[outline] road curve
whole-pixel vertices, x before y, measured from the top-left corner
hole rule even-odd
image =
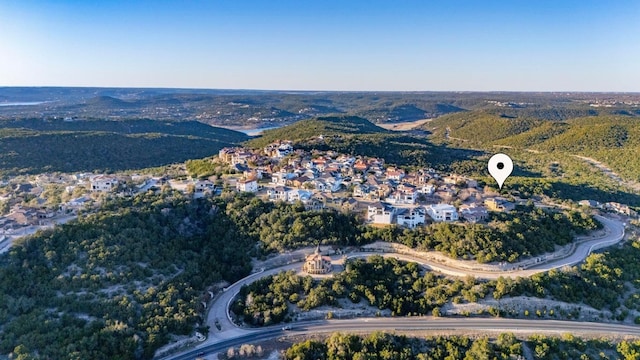
[[[567,257],[539,265],[529,269],[509,271],[480,271],[457,268],[439,263],[408,255],[395,253],[374,253],[370,252],[352,253],[349,257],[364,257],[377,254],[388,257],[393,257],[403,260],[416,262],[428,269],[452,276],[471,276],[484,279],[495,279],[501,276],[506,277],[526,277],[538,273],[573,265],[584,260],[593,250],[612,245],[620,241],[624,236],[624,225],[617,221],[598,216],[598,220],[605,226],[607,234],[604,238],[587,241],[578,245],[573,253]],[[196,347],[196,349],[208,348],[217,344],[223,344],[227,347],[232,346],[229,342],[241,339],[246,342],[249,338],[254,341],[262,338],[255,338],[268,330],[270,335],[275,329],[248,330],[238,327],[232,322],[228,311],[230,303],[237,294],[242,286],[250,284],[255,281],[266,276],[289,270],[300,270],[301,263],[295,263],[252,274],[231,285],[218,295],[210,307],[206,323],[211,327],[208,339]],[[402,323],[411,322],[410,318],[395,318]],[[473,319],[463,319],[468,324],[474,324]],[[343,325],[332,325],[331,329],[338,329]],[[377,324],[386,320],[377,319],[373,324]],[[566,329],[566,331],[576,331],[575,327]],[[221,331],[216,328],[216,321],[221,327]],[[323,329],[314,327],[313,331],[320,331]],[[199,353],[190,351],[186,353],[193,355]],[[352,320],[342,320],[347,325]],[[462,324],[456,324],[456,328],[462,328]],[[170,357],[170,359],[183,359],[180,357]],[[362,329],[361,325],[353,330]],[[579,324],[581,323],[566,322],[570,324]],[[295,323],[296,327],[303,323]],[[276,330],[281,333],[279,326]]]

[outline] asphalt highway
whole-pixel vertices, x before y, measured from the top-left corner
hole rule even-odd
[[[258,330],[247,331],[245,334],[227,339],[217,343],[201,346],[195,349],[176,355],[164,358],[166,360],[178,360],[191,359],[203,355],[226,351],[229,347],[266,340],[288,335],[306,335],[315,333],[348,332],[398,331],[406,332],[417,331],[457,331],[522,332],[552,334],[568,333],[586,335],[614,335],[623,336],[627,335],[640,336],[640,327],[616,324],[551,320],[533,320],[490,318],[444,318],[422,317],[410,317],[406,318],[363,318],[347,320],[327,320],[293,323],[291,330],[284,330],[280,327],[269,327]]]

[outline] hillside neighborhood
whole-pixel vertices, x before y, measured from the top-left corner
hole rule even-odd
[[[105,196],[128,196],[147,191],[159,191],[164,187],[191,194],[195,197],[210,196],[231,190],[252,193],[267,201],[301,202],[307,210],[329,209],[352,213],[360,217],[362,221],[376,226],[395,225],[412,228],[432,222],[449,222],[464,221],[472,223],[487,221],[490,211],[507,212],[513,210],[516,204],[526,200],[503,197],[490,187],[482,186],[474,179],[454,174],[443,174],[429,168],[410,171],[387,165],[379,158],[339,154],[332,151],[310,153],[294,148],[290,141],[282,141],[258,150],[239,147],[221,149],[217,157],[209,160],[228,167],[229,175],[199,179],[188,178],[185,170],[182,176],[123,175],[89,174],[43,174],[35,176],[21,176],[4,182],[0,198],[4,210],[0,220],[0,244],[9,236],[19,236],[74,218],[81,212],[97,208]],[[638,215],[626,205],[614,202],[601,204],[591,200],[582,200],[579,205],[611,211],[630,216]]]
[[[508,212],[514,209],[516,204],[527,200],[504,197],[490,187],[480,186],[477,180],[455,174],[442,174],[431,168],[408,171],[392,166],[386,166],[383,159],[360,156],[352,156],[329,151],[325,152],[317,151],[310,153],[299,149],[294,150],[291,141],[282,141],[268,145],[259,151],[240,147],[220,149],[217,160],[225,163],[237,174],[224,178],[223,186],[234,188],[240,192],[251,192],[268,201],[302,202],[307,210],[331,209],[353,213],[360,216],[364,222],[376,225],[396,225],[412,228],[430,222],[447,222],[464,221],[475,223],[487,220],[489,211]],[[630,216],[637,216],[627,205],[614,202],[601,204],[591,200],[583,200],[580,205],[607,210]]]

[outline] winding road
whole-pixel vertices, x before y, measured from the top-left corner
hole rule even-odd
[[[640,336],[640,327],[614,324],[577,322],[569,321],[505,319],[469,318],[460,319],[450,318],[445,319],[424,317],[412,318],[384,318],[299,322],[293,324],[293,331],[285,331],[280,327],[267,327],[259,329],[243,329],[233,323],[228,313],[229,305],[243,285],[247,285],[263,277],[289,270],[299,270],[302,263],[295,263],[252,274],[229,286],[215,298],[210,307],[207,322],[211,329],[207,340],[199,344],[192,350],[164,358],[173,360],[182,359],[190,359],[201,353],[212,353],[245,343],[274,338],[290,333],[303,334],[319,332],[381,330],[449,330],[453,329],[514,331],[514,329],[544,332],[575,332],[631,334]],[[478,271],[459,268],[409,255],[394,253],[358,252],[350,254],[349,257],[364,257],[376,254],[416,262],[428,269],[452,276],[471,276],[484,279],[495,279],[499,277],[527,277],[534,274],[577,264],[585,259],[592,251],[618,243],[624,236],[624,224],[612,219],[596,216],[605,228],[606,235],[602,238],[581,242],[568,257],[555,260],[526,269],[507,271]],[[216,322],[220,325],[221,329],[217,331]]]

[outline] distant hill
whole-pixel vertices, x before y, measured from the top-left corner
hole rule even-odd
[[[290,125],[281,128],[264,131],[261,136],[248,142],[247,146],[259,148],[263,147],[275,141],[282,140],[300,141],[315,137],[323,136],[385,133],[388,131],[375,125],[366,119],[354,116],[326,116],[312,119],[302,120]]]
[[[354,111],[356,115],[367,118],[377,123],[399,122],[414,121],[428,118],[432,118],[451,113],[466,111],[465,109],[449,104],[424,101],[413,104],[405,104],[385,103],[374,105],[369,108]]]
[[[115,121],[98,120],[69,122],[61,121],[30,120],[6,121],[0,122],[0,175],[10,175],[51,171],[73,172],[78,171],[114,171],[159,166],[194,158],[200,158],[213,155],[223,147],[235,145],[248,139],[245,134],[225,129],[216,128],[197,122],[168,123],[149,120]]]
[[[187,136],[200,137],[215,140],[220,142],[235,143],[241,142],[249,139],[244,133],[212,126],[196,121],[183,121],[179,122],[169,121],[160,121],[148,119],[115,121],[94,119],[92,120],[83,120],[21,119],[16,120],[0,121],[0,128],[4,128],[27,129],[37,131],[72,131],[95,132],[110,132],[122,134],[136,134],[157,133],[175,136]]]
[[[577,155],[591,157],[608,165],[615,171],[627,179],[640,181],[640,117],[629,115],[604,115],[581,117],[560,121],[518,117],[512,118],[499,115],[491,111],[478,110],[444,116],[424,125],[423,129],[431,131],[435,139],[443,140],[474,148],[487,148],[495,145],[542,151],[553,153]]]
[[[423,125],[422,129],[428,130],[439,136],[444,137],[448,136],[478,143],[486,143],[522,133],[538,126],[543,122],[542,120],[527,118],[508,118],[490,112],[482,111],[472,111],[470,112],[458,113],[443,116]]]

